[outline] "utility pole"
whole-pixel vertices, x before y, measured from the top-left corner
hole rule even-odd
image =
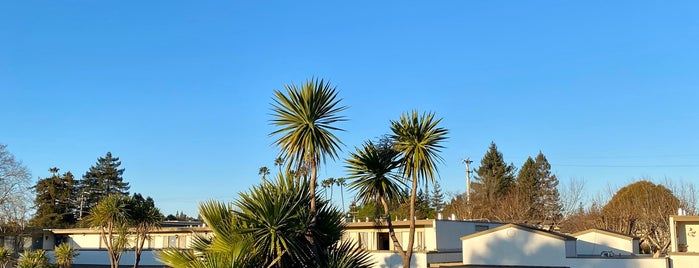
[[[467,203],[470,204],[470,195],[471,191],[470,186],[471,188],[470,176],[471,172],[470,167],[470,165],[473,161],[470,160],[470,157],[466,157],[468,158],[462,160],[462,163],[464,163],[466,168],[466,191]]]

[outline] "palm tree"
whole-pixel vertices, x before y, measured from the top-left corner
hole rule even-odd
[[[119,263],[122,253],[128,245],[128,239],[126,234],[127,230],[129,213],[128,209],[129,197],[119,194],[112,194],[102,199],[94,208],[90,209],[90,214],[86,219],[90,227],[99,229],[101,239],[107,248],[111,267],[118,268]]]
[[[326,179],[321,181],[321,187],[323,187],[325,198],[327,200],[329,200],[327,193],[327,189],[332,186],[331,185],[330,179]]]
[[[57,246],[56,247],[54,252],[55,258],[55,263],[58,267],[65,268],[70,268],[74,260],[79,254],[76,249],[72,247],[70,243],[64,242]]]
[[[148,238],[150,232],[160,228],[163,218],[159,209],[155,206],[154,201],[151,197],[143,198],[141,194],[135,193],[131,199],[129,223],[131,229],[135,235],[134,238],[135,248],[134,252],[135,256],[134,268],[138,268],[140,262],[141,256],[145,242]]]
[[[293,84],[285,86],[285,92],[278,90],[274,91],[273,117],[272,124],[280,128],[269,134],[279,136],[275,143],[280,149],[280,157],[288,161],[287,172],[293,165],[295,170],[299,171],[306,167],[310,173],[310,194],[316,196],[316,184],[318,167],[321,162],[325,163],[327,156],[334,160],[338,155],[339,147],[342,143],[333,132],[343,130],[333,125],[336,123],[347,120],[342,116],[338,114],[347,108],[338,103],[342,100],[337,97],[337,90],[324,80],[311,79],[303,84],[300,88]],[[316,198],[311,198],[310,209],[313,214],[316,210]]]
[[[278,177],[274,182],[264,181],[246,193],[242,193],[232,207],[224,203],[213,201],[200,204],[200,214],[214,234],[212,238],[199,237],[194,240],[193,250],[167,249],[157,254],[159,260],[172,267],[371,267],[367,252],[351,251],[352,245],[338,242],[343,234],[342,215],[326,201],[318,200],[317,224],[311,225],[312,214],[308,205],[311,197],[309,182],[296,180],[292,175]],[[320,249],[320,256],[313,256],[312,245],[305,237],[310,233],[313,237],[315,242]]]
[[[410,113],[403,113],[398,121],[391,121],[391,129],[393,133],[390,138],[395,141],[394,147],[400,154],[402,165],[402,173],[406,178],[412,182],[412,186],[410,196],[410,229],[407,250],[402,257],[404,267],[409,267],[412,255],[415,231],[415,205],[417,193],[418,182],[420,179],[427,180],[434,180],[434,175],[438,172],[436,164],[443,161],[439,153],[442,147],[441,142],[447,139],[446,135],[448,131],[444,128],[438,126],[442,119],[435,119],[433,113],[424,113],[421,115],[415,110]]]
[[[346,160],[346,166],[350,181],[349,188],[358,192],[356,200],[366,203],[379,203],[382,205],[390,236],[394,244],[394,248],[399,251],[404,252],[395,234],[391,220],[389,204],[402,200],[404,196],[404,189],[405,185],[394,171],[399,168],[401,163],[398,159],[399,153],[391,147],[390,143],[382,142],[377,145],[369,141],[364,143],[363,148],[357,148],[356,152],[350,153],[350,158]]]
[[[342,211],[343,215],[345,214],[344,199],[343,187],[346,185],[346,179],[342,177],[336,179],[336,184],[340,187],[341,195],[341,199]]]
[[[261,166],[258,172],[258,175],[261,175],[263,180],[266,180],[266,176],[270,174],[270,173],[269,169],[265,166]]]
[[[276,157],[278,158],[275,158],[274,165],[278,167],[279,171],[278,170],[278,174],[282,174],[282,170],[281,169],[283,165],[284,161],[284,159],[280,157]]]

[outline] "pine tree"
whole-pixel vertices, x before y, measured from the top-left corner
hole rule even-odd
[[[79,194],[82,198],[82,217],[103,198],[111,194],[118,194],[128,196],[130,187],[128,182],[124,182],[122,177],[124,169],[119,169],[121,162],[118,157],[113,157],[111,152],[107,152],[106,156],[98,158],[97,163],[88,170],[80,182]]]
[[[429,197],[431,200],[430,204],[434,210],[435,212],[439,213],[443,211],[445,205],[444,196],[443,192],[442,192],[440,184],[436,181],[435,181],[431,196]]]
[[[497,204],[497,200],[507,194],[511,189],[514,184],[514,167],[512,164],[508,165],[504,161],[502,153],[498,151],[496,144],[492,141],[489,149],[486,153],[481,161],[481,164],[477,171],[477,175],[474,179],[473,185],[474,187],[474,193],[487,208],[494,209]]]
[[[76,221],[76,190],[74,177],[71,172],[67,172],[62,175],[58,173],[59,169],[54,167],[48,170],[52,173],[51,177],[40,179],[33,188],[36,192],[36,196],[34,202],[37,210],[35,215],[31,222],[32,226],[47,228],[65,228],[72,227]]]
[[[519,172],[516,181],[519,204],[520,204],[520,209],[524,210],[524,215],[529,218],[537,217],[540,215],[539,211],[541,210],[540,197],[540,189],[539,173],[535,161],[530,157],[528,157]]]
[[[535,161],[538,173],[538,178],[540,182],[540,200],[541,206],[545,219],[556,221],[562,216],[562,206],[558,189],[557,188],[559,182],[556,175],[551,173],[551,166],[542,152],[539,152]]]

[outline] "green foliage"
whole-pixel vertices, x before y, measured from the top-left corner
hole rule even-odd
[[[118,194],[128,196],[130,187],[128,182],[124,182],[122,177],[124,170],[119,168],[121,164],[118,157],[113,157],[111,152],[107,152],[106,157],[100,157],[95,165],[90,167],[80,182],[78,192],[83,198],[83,213],[88,212],[102,199],[113,194]]]
[[[563,210],[563,206],[561,202],[558,187],[559,182],[556,175],[551,173],[551,166],[542,152],[538,153],[535,163],[537,168],[540,187],[539,202],[541,205],[542,216],[546,219],[557,221],[558,219],[562,217]]]
[[[154,201],[151,197],[143,198],[140,193],[135,193],[132,198],[130,198],[128,206],[128,224],[135,238],[134,252],[135,258],[134,268],[139,266],[141,254],[146,240],[148,239],[148,235],[152,230],[160,228],[163,217],[159,210],[155,205]]]
[[[46,268],[50,267],[48,256],[44,250],[26,250],[20,254],[17,264],[16,268]]]
[[[12,257],[12,250],[11,252],[8,248],[2,247],[0,247],[0,268],[6,268],[14,260]]]
[[[285,92],[274,90],[273,119],[272,124],[281,128],[274,131],[269,135],[281,135],[275,142],[281,149],[281,158],[289,160],[289,165],[298,165],[294,169],[298,170],[304,165],[316,166],[328,156],[333,159],[337,156],[341,142],[332,132],[342,130],[332,125],[347,119],[337,114],[346,109],[346,106],[338,106],[341,99],[337,98],[336,88],[321,80],[311,79],[303,84],[300,88],[294,84],[285,86]]]
[[[350,251],[347,246],[337,245],[343,233],[342,214],[326,202],[318,201],[316,224],[311,224],[313,216],[308,205],[310,198],[316,198],[310,194],[310,186],[308,182],[297,180],[291,175],[277,177],[274,182],[264,181],[247,192],[239,194],[239,198],[232,207],[221,202],[211,201],[200,204],[200,214],[213,233],[213,237],[196,237],[191,250],[167,249],[158,254],[158,260],[171,267],[370,267],[366,253]],[[317,245],[319,256],[314,256],[311,241]]]
[[[370,141],[366,141],[362,148],[356,148],[356,151],[350,153],[350,157],[346,160],[346,169],[350,180],[349,187],[352,190],[357,192],[357,200],[365,204],[372,204],[380,203],[383,196],[388,204],[402,202],[405,198],[406,194],[404,190],[405,184],[396,172],[402,163],[399,160],[399,152],[393,149],[391,144],[383,143],[376,144]]]
[[[436,181],[435,182],[434,186],[432,190],[432,195],[429,197],[431,201],[430,202],[430,209],[434,211],[435,213],[439,213],[443,211],[444,207],[446,204],[444,200],[444,193],[442,192],[440,184]]]
[[[652,252],[665,252],[670,242],[669,235],[669,225],[667,221],[667,217],[674,214],[680,203],[677,197],[668,189],[662,185],[657,185],[648,181],[638,181],[620,189],[602,209],[601,212],[605,226],[608,229],[622,233],[641,237],[641,243],[649,246]]]
[[[72,247],[70,243],[65,243],[65,242],[55,247],[54,253],[55,257],[55,264],[62,268],[70,268],[74,260],[79,254],[76,249]]]
[[[36,207],[36,214],[29,224],[32,226],[47,228],[71,228],[76,222],[76,202],[77,198],[76,193],[76,182],[71,172],[67,172],[62,175],[58,174],[58,168],[51,168],[52,176],[39,180],[33,188],[36,193],[34,203]]]
[[[474,199],[478,199],[478,203],[485,207],[485,210],[494,210],[498,204],[497,200],[508,194],[514,184],[514,166],[505,164],[502,153],[498,151],[496,144],[492,142],[489,149],[481,160],[481,164],[477,171],[477,175],[474,179],[473,185],[474,193]]]
[[[300,88],[293,84],[285,86],[285,92],[274,90],[273,118],[271,123],[279,128],[269,135],[280,135],[275,143],[280,149],[280,158],[288,160],[287,173],[291,172],[291,167],[295,164],[296,175],[300,177],[310,172],[310,192],[314,197],[316,194],[317,170],[322,160],[323,164],[327,157],[335,159],[342,143],[333,132],[343,130],[333,125],[338,122],[345,121],[344,117],[338,114],[347,108],[338,103],[342,100],[338,98],[336,88],[321,80],[312,79],[303,84]],[[310,212],[316,212],[316,198],[311,198],[310,203]],[[319,250],[315,246],[314,251]]]
[[[539,174],[535,161],[530,156],[525,162],[519,172],[516,179],[516,185],[518,193],[519,206],[524,212],[525,219],[532,219],[540,215],[539,211],[543,208],[540,207],[539,200],[540,195],[539,188],[540,187]]]

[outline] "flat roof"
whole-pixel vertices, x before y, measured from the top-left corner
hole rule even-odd
[[[546,236],[562,240],[568,241],[573,240],[578,240],[575,237],[555,232],[548,231],[540,229],[522,225],[509,223],[498,227],[479,232],[464,236],[459,239],[465,240],[484,235],[511,228],[513,228]]]

